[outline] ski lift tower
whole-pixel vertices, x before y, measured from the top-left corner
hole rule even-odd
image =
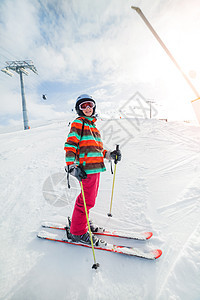
[[[149,105],[150,119],[152,118],[152,103],[154,103],[156,102],[152,100],[154,99],[148,99],[147,98],[146,103],[150,104]]]
[[[9,71],[11,70],[19,74],[20,76],[21,93],[22,99],[22,108],[23,114],[24,130],[30,129],[28,122],[28,117],[27,112],[25,95],[23,78],[23,74],[27,75],[28,77],[29,73],[26,69],[28,69],[32,71],[37,74],[38,74],[37,70],[32,61],[30,60],[27,60],[23,61],[8,61],[6,62],[7,66],[0,70],[3,72],[12,77],[13,75],[13,73]]]

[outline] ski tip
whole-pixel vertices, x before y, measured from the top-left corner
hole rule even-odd
[[[151,238],[153,235],[153,233],[151,232],[145,232],[145,235],[147,240]]]
[[[158,249],[157,249],[153,251],[154,257],[155,259],[159,258],[162,254],[162,250]]]

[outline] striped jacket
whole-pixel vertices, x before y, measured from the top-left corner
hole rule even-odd
[[[96,122],[96,118],[90,117],[79,117],[73,121],[64,149],[66,152],[66,164],[69,165],[75,163],[82,166],[87,174],[90,174],[102,172],[106,170],[104,163],[104,158],[107,151],[103,149],[103,144],[101,140],[100,132],[99,131],[94,123]],[[83,123],[84,119],[84,128],[82,132]],[[83,134],[81,138],[81,133]]]

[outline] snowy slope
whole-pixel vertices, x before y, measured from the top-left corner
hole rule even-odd
[[[109,138],[103,133],[108,121],[98,121],[98,126],[102,131],[105,144],[112,149],[117,141],[122,147],[123,159],[117,166],[116,181],[113,204],[113,218],[108,218],[112,181],[109,164],[107,164],[107,171],[101,175],[101,183],[96,205],[92,214],[95,221],[100,224],[112,229],[150,230],[154,231],[154,237],[147,242],[127,241],[128,245],[144,248],[160,248],[164,251],[162,257],[155,261],[149,261],[96,251],[96,257],[101,266],[97,271],[91,269],[93,261],[91,251],[88,249],[41,240],[36,237],[42,220],[64,220],[72,211],[75,197],[79,191],[78,183],[71,180],[72,190],[67,192],[64,170],[64,154],[63,147],[68,129],[67,122],[60,122],[26,131],[0,134],[0,145],[1,171],[0,178],[1,200],[0,229],[1,238],[0,257],[0,299],[130,299],[163,300],[167,299],[196,300],[200,297],[200,178],[200,128],[179,123],[169,123],[153,120],[141,121],[137,133],[132,126],[132,137],[129,133],[129,142],[123,140],[132,125],[131,120],[113,120],[115,130],[118,134]],[[115,244],[123,241],[115,239]]]

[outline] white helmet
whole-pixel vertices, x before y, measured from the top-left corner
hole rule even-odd
[[[90,100],[88,101],[92,101],[95,105],[95,107],[93,109],[93,116],[95,113],[96,105],[95,100],[92,98],[93,97],[87,94],[83,94],[81,95],[76,99],[76,103],[75,107],[76,111],[77,112],[79,116],[84,116],[84,115],[83,111],[79,109],[79,105],[85,101]]]

